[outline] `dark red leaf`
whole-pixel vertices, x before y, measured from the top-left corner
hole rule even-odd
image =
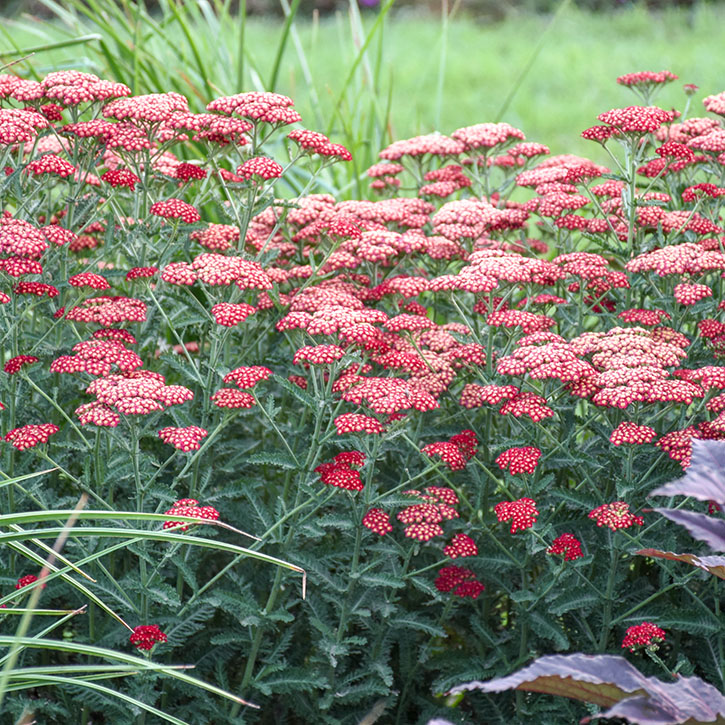
[[[685,562],[689,564],[700,568],[722,579],[725,579],[725,556],[712,556],[700,557],[696,555],[688,553],[679,554],[655,549],[643,549],[635,552],[636,554],[645,556]]]
[[[725,521],[711,517],[705,514],[688,511],[663,508],[657,508],[653,510],[669,519],[685,527],[695,539],[706,542],[713,550],[725,552]]]
[[[695,498],[702,501],[714,501],[720,505],[725,505],[725,441],[701,440],[693,439],[692,461],[684,477],[666,484],[652,491],[649,495],[666,496],[682,495]]]

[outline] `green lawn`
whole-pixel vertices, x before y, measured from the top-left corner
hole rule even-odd
[[[520,15],[496,24],[484,24],[465,17],[452,17],[445,31],[440,19],[406,10],[391,13],[380,26],[343,97],[338,117],[332,113],[364,33],[371,28],[375,14],[364,15],[362,26],[356,25],[355,16],[343,12],[316,22],[298,18],[282,55],[276,90],[292,95],[308,127],[335,132],[342,141],[355,137],[358,150],[366,145],[372,158],[385,127],[395,139],[436,130],[446,132],[478,122],[497,120],[503,105],[551,21],[551,17]],[[701,89],[694,99],[691,115],[701,115],[701,98],[725,90],[725,82],[717,61],[725,44],[725,6],[701,6],[694,14],[672,11],[654,15],[640,9],[621,10],[607,15],[588,14],[569,7],[556,18],[537,57],[501,119],[523,129],[529,139],[549,144],[553,153],[572,152],[603,159],[597,146],[578,138],[580,131],[596,122],[596,115],[610,108],[638,103],[631,93],[615,84],[616,75],[637,70],[671,70],[681,77],[658,98],[659,105],[683,107],[682,82],[696,83]],[[139,28],[138,40],[155,64],[156,82],[138,68],[139,91],[170,89],[154,85],[168,77],[190,96],[208,97],[207,89],[220,93],[268,87],[282,30],[282,20],[249,19],[244,28],[243,83],[237,84],[239,26],[230,19],[220,24],[201,16],[187,18],[198,58],[194,56],[177,20],[168,17],[155,29]],[[0,46],[10,50],[13,41],[19,49],[99,30],[89,23],[47,24],[21,17],[5,23],[0,35]],[[39,73],[61,65],[108,73],[96,40],[85,45],[36,53],[31,62]],[[136,39],[132,32],[120,40],[130,47]]]

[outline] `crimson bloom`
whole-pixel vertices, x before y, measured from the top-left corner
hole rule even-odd
[[[596,521],[598,527],[606,526],[613,531],[622,528],[629,528],[635,524],[640,525],[644,525],[644,519],[640,516],[632,514],[629,509],[629,504],[622,501],[616,501],[611,503],[602,505],[592,510],[587,516]]]
[[[524,472],[529,473],[533,473],[538,463],[541,453],[540,449],[530,446],[524,447],[513,447],[503,452],[496,458],[496,462],[502,470],[508,469],[512,475]]]
[[[134,628],[133,632],[128,640],[139,650],[152,650],[156,643],[167,642],[167,636],[160,629],[157,625],[141,625]]]
[[[209,521],[215,521],[219,519],[219,514],[218,510],[211,506],[199,506],[199,501],[195,499],[180,499],[174,503],[174,505],[164,513],[173,516],[183,516],[196,518]],[[190,524],[181,524],[185,522],[169,520],[164,522],[163,529],[174,528],[178,526],[180,531],[187,531]]]
[[[524,530],[532,527],[536,521],[539,513],[536,507],[536,503],[533,499],[527,498],[522,498],[512,502],[501,502],[495,505],[494,510],[499,521],[504,522],[511,521],[510,531],[512,534],[519,530]]]
[[[5,436],[5,440],[11,443],[16,449],[21,450],[34,447],[40,443],[44,443],[48,441],[49,437],[59,431],[59,427],[51,423],[43,424],[30,424],[10,430]]]
[[[149,209],[149,213],[169,219],[172,218],[177,218],[186,223],[191,224],[201,221],[201,215],[193,206],[179,199],[169,199],[163,201],[155,202]]]
[[[642,648],[649,648],[653,650],[657,649],[659,643],[665,640],[666,634],[664,630],[649,622],[643,622],[643,623],[629,627],[622,642],[622,648],[627,648],[632,652]]]
[[[200,449],[200,440],[208,435],[208,431],[198,426],[189,426],[187,427],[166,427],[158,431],[159,437],[166,443],[171,445],[180,450],[186,452]]]
[[[381,536],[383,536],[393,530],[390,520],[389,514],[381,509],[373,508],[366,512],[362,520],[363,525],[367,528]]]
[[[28,574],[23,576],[18,579],[15,588],[20,589],[25,587],[38,581],[38,577],[32,574]]]
[[[455,566],[447,566],[440,569],[437,577],[434,583],[439,592],[451,592],[458,597],[476,599],[485,589],[484,585],[478,581],[474,572],[466,568]]]
[[[564,533],[559,536],[553,541],[551,546],[547,549],[547,553],[557,555],[564,555],[564,561],[571,561],[583,557],[581,548],[581,544],[576,537],[569,533]]]
[[[444,553],[452,559],[460,557],[475,556],[478,554],[478,549],[476,544],[472,538],[465,534],[459,533],[452,538],[451,543],[444,548]]]

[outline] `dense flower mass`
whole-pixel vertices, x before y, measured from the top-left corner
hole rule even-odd
[[[431,457],[437,455],[446,463],[451,470],[459,470],[465,468],[467,463],[476,453],[478,442],[476,435],[472,430],[468,429],[453,436],[447,441],[436,442],[427,445],[422,448],[422,452]]]
[[[614,430],[610,436],[610,442],[617,446],[624,444],[628,444],[641,445],[647,443],[651,443],[656,437],[656,432],[652,427],[644,425],[638,425],[630,421],[624,421]]]
[[[137,627],[130,642],[145,651],[170,638],[169,662],[198,662],[202,679],[273,700],[278,721],[358,721],[363,700],[394,702],[398,717],[424,721],[440,705],[424,687],[475,667],[504,676],[530,652],[609,649],[637,611],[670,612],[682,631],[663,659],[711,671],[706,627],[689,627],[683,605],[703,614],[716,600],[711,586],[665,587],[657,556],[667,557],[667,581],[691,564],[688,528],[659,525],[648,496],[698,462],[704,448],[725,446],[725,94],[714,88],[698,112],[693,89],[667,88],[683,113],[652,105],[661,87],[677,79],[671,71],[636,71],[612,80],[613,108],[590,109],[591,125],[582,135],[608,166],[569,153],[557,154],[505,121],[482,122],[390,142],[367,172],[357,162],[378,152],[367,141],[387,136],[354,93],[345,93],[325,134],[305,127],[291,97],[257,90],[201,100],[227,76],[207,81],[179,66],[178,84],[192,91],[133,94],[128,87],[71,69],[36,77],[26,62],[0,74],[0,147],[5,157],[0,210],[0,488],[8,529],[5,584],[11,589],[26,557],[39,566],[82,492],[89,498],[49,576],[60,578],[50,607],[81,608],[93,589],[112,615],[73,618],[73,639],[112,646],[123,638],[121,616],[159,623]],[[145,690],[144,703],[182,716],[196,706],[184,686],[164,672]],[[678,499],[679,512],[715,532],[722,517],[717,491],[699,483],[701,495]],[[41,692],[36,703],[64,723],[100,718],[99,712]],[[647,622],[628,629],[623,648],[656,647],[665,632]],[[182,4],[160,3],[158,29],[184,33]],[[100,554],[98,531],[132,537],[86,569],[79,557]],[[558,723],[573,717],[533,698],[526,706]],[[58,663],[58,653],[24,652],[28,665]],[[115,677],[108,686],[137,698],[133,678]],[[513,698],[498,709],[491,695],[485,710],[514,720]],[[130,25],[148,47],[142,2]],[[156,77],[143,62],[133,82],[140,89]],[[243,79],[257,74],[241,56],[234,70]],[[366,89],[369,66],[364,52],[359,70]],[[202,702],[196,710],[209,721],[214,706]],[[46,626],[33,618],[30,637]]]

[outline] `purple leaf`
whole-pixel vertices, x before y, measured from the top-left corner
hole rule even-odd
[[[695,498],[702,501],[714,501],[719,504],[725,504],[725,441],[718,441],[693,439],[692,461],[684,477],[666,484],[652,491],[649,495],[666,496],[682,495]]]
[[[622,657],[610,655],[595,655],[573,654],[542,657],[527,667],[511,675],[486,682],[476,681],[463,684],[451,690],[451,695],[466,690],[481,690],[485,692],[497,692],[514,689],[560,695],[611,708],[602,717],[626,717],[630,722],[645,725],[671,725],[705,723],[725,723],[725,698],[714,687],[695,677],[678,679],[670,683],[646,677]],[[581,722],[589,722],[591,718],[587,718]]]
[[[713,550],[725,552],[725,521],[707,516],[709,515],[689,511],[663,508],[657,508],[653,510],[669,519],[685,527],[695,539],[706,542]]]
[[[725,557],[721,556],[710,556],[702,557],[688,553],[679,554],[655,549],[643,549],[635,552],[638,555],[681,561],[700,568],[722,579],[725,579]]]
[[[650,692],[650,697],[644,696],[628,697],[597,717],[622,717],[640,725],[674,725],[682,723],[725,723],[725,699],[717,689],[697,677],[682,677],[671,683],[658,683],[657,692]]]
[[[644,694],[646,678],[623,657],[608,655],[593,656],[581,654],[544,656],[531,665],[513,674],[486,682],[474,681],[452,688],[451,695],[466,690],[481,690],[485,692],[499,692],[511,689],[518,689],[560,695],[604,706],[611,706],[633,693]]]

